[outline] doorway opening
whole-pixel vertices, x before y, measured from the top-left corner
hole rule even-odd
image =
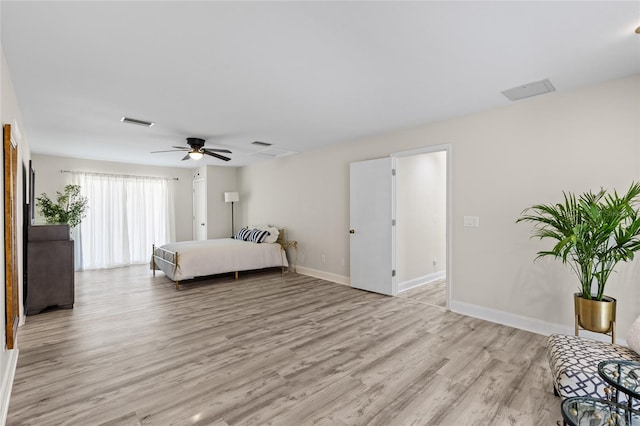
[[[449,204],[450,196],[449,176],[450,146],[446,145],[392,154],[396,175],[394,192],[395,216],[397,221],[395,232],[395,259],[398,296],[448,309],[451,280],[450,271],[450,237],[449,226],[450,208]]]

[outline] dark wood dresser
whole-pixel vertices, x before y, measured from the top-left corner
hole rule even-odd
[[[37,314],[47,307],[58,306],[64,308],[73,308],[74,300],[74,242],[70,237],[69,225],[37,225],[28,227],[27,256],[27,267],[25,291],[25,310],[27,315]]]

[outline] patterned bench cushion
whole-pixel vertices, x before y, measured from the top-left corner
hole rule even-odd
[[[640,355],[625,347],[602,342],[587,338],[567,335],[554,334],[549,337],[548,342],[547,353],[556,391],[563,399],[575,396],[588,396],[601,398],[605,396],[604,390],[606,383],[599,375],[597,369],[599,362],[611,359],[620,359],[636,361],[640,361]]]

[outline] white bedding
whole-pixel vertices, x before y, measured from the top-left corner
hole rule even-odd
[[[174,274],[173,266],[160,262],[155,263],[171,280],[178,281],[203,276],[272,267],[287,267],[288,263],[284,252],[279,243],[256,243],[228,238],[210,240],[177,242],[163,245],[163,249],[178,253],[178,267]]]

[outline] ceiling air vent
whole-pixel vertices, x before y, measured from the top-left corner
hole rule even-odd
[[[269,148],[264,150],[248,154],[251,156],[263,158],[271,158],[282,157],[294,154],[297,152],[293,151],[283,150],[281,149]]]
[[[543,80],[526,84],[509,89],[502,92],[510,101],[515,101],[538,95],[555,91],[556,90],[548,78]]]
[[[129,124],[133,124],[142,126],[149,127],[153,126],[156,123],[147,121],[135,119],[127,117],[122,117],[120,120],[121,122]]]
[[[273,145],[270,143],[263,142],[259,141],[255,141],[251,143],[254,145],[266,147]]]

